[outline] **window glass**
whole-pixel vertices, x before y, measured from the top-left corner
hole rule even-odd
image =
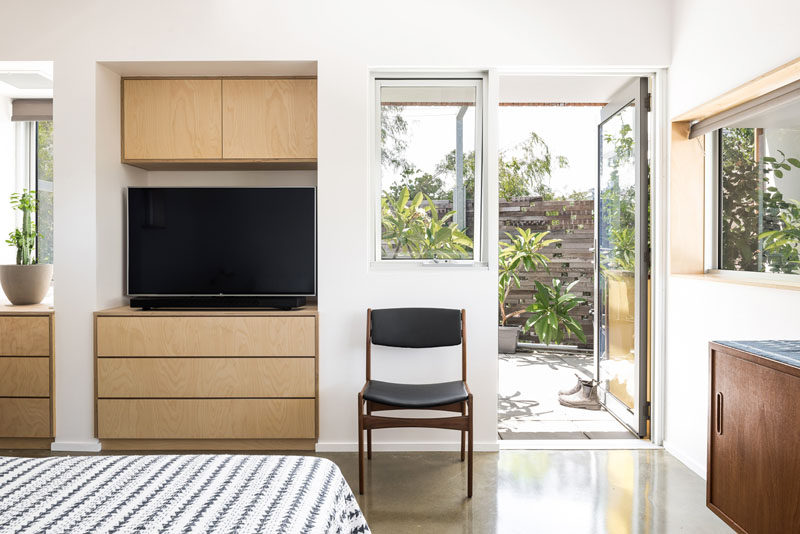
[[[475,255],[479,214],[475,213],[475,200],[480,194],[481,129],[479,80],[421,80],[415,83],[404,80],[378,80],[380,167],[380,239],[378,257],[382,260],[475,260]]]
[[[38,204],[36,218],[37,228],[39,235],[37,243],[37,255],[39,263],[53,263],[53,121],[38,121],[36,125],[36,190]]]
[[[720,157],[719,166],[720,171],[719,266],[724,270],[800,274],[800,128],[733,128],[722,128],[719,132]]]

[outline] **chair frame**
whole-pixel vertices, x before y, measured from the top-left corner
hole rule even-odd
[[[461,416],[429,418],[397,417],[376,416],[371,413],[378,411],[400,410],[409,408],[384,404],[364,399],[363,395],[371,378],[371,318],[372,308],[367,310],[366,347],[366,381],[358,396],[358,434],[359,494],[364,494],[364,431],[367,436],[367,459],[372,459],[372,430],[387,428],[402,428],[415,427],[460,430],[461,436],[460,460],[465,462],[465,442],[467,447],[467,497],[472,498],[473,477],[473,396],[467,384],[466,310],[461,309],[462,380],[468,395],[468,400],[444,405],[416,409],[439,411],[459,412]]]

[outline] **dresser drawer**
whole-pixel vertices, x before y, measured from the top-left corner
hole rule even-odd
[[[0,396],[33,397],[50,397],[50,359],[46,357],[0,357]]]
[[[235,439],[316,438],[315,399],[138,399],[134,400],[112,399],[98,399],[98,435],[99,439],[211,439],[220,438]]]
[[[243,317],[239,316],[207,317],[181,316],[151,317],[97,317],[97,356],[140,356],[147,357],[168,356],[181,357],[204,356],[316,356],[316,319],[312,317]]]
[[[47,438],[51,436],[50,413],[50,398],[0,398],[0,437],[35,438]]]
[[[0,356],[50,356],[50,317],[36,316],[1,316],[0,321]]]
[[[228,357],[223,358],[99,358],[97,362],[98,397],[102,398],[193,397],[315,397],[315,358],[242,358]]]

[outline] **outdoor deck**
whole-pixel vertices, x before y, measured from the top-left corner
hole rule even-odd
[[[604,410],[594,411],[561,406],[558,401],[558,390],[567,388],[575,383],[577,373],[587,379],[591,377],[593,358],[591,352],[581,351],[562,352],[550,351],[519,352],[515,354],[499,354],[498,435],[504,440],[577,439],[636,439],[611,414]]]

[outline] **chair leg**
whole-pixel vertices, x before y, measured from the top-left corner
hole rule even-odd
[[[471,393],[468,399],[468,430],[469,434],[468,447],[468,497],[471,498],[473,491],[473,398]]]
[[[371,461],[372,455],[372,430],[368,428],[366,432],[367,434],[367,459]],[[370,415],[372,414],[372,410],[369,407],[369,402],[368,405],[367,414]]]
[[[462,430],[461,433],[461,437],[460,460],[463,462],[465,459],[465,445],[466,431]],[[462,416],[466,416],[466,403],[462,401],[462,407],[461,412]]]
[[[359,494],[363,495],[364,491],[363,457],[364,449],[363,436],[364,432],[363,409],[363,401],[362,394],[359,392],[358,399],[358,456],[359,478]]]

